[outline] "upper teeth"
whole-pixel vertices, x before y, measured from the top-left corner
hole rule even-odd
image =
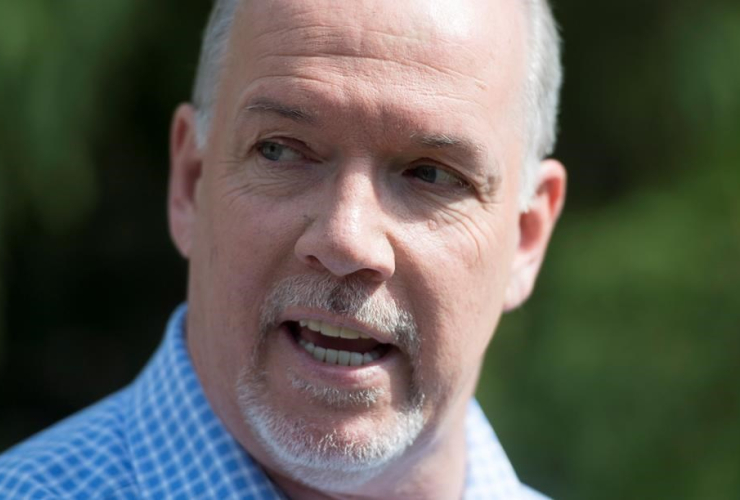
[[[324,322],[316,320],[301,320],[299,323],[301,327],[305,327],[313,331],[321,333],[323,335],[330,337],[338,337],[348,339],[369,339],[370,337],[358,331],[345,327],[340,328]]]

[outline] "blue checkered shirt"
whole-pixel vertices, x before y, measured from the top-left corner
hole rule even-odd
[[[229,433],[210,407],[190,360],[184,338],[186,307],[181,305],[170,319],[164,341],[144,370],[130,386],[33,437],[0,456],[0,498],[128,499],[238,499],[270,500],[287,498],[260,467]],[[466,420],[468,455],[467,480],[463,499],[524,499],[545,498],[520,483],[498,440],[477,403],[471,401]]]

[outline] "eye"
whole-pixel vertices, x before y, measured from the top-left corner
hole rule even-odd
[[[261,156],[270,161],[276,162],[281,161],[298,161],[306,158],[300,152],[288,146],[275,142],[265,141],[257,144],[257,150]]]
[[[409,177],[415,178],[426,183],[449,187],[464,189],[470,188],[470,184],[460,177],[442,168],[432,165],[418,165],[410,168],[404,171],[403,175]]]

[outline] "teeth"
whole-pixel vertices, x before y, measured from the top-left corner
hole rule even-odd
[[[314,358],[318,360],[324,362],[325,358],[326,349],[325,349],[321,347],[315,347],[313,353]]]
[[[331,337],[340,337],[344,330],[325,323],[322,323],[320,331],[323,335]]]
[[[347,339],[370,339],[371,337],[360,332],[346,327],[340,328],[324,322],[315,320],[300,320],[299,325],[326,336],[335,338],[339,337]]]
[[[300,345],[316,359],[328,364],[334,364],[342,366],[362,366],[373,362],[381,357],[380,352],[376,349],[366,353],[352,352],[343,350],[327,349],[317,346],[299,337],[298,341]],[[372,338],[358,331],[346,327],[340,328],[333,325],[316,320],[299,320],[299,325],[328,337],[336,338],[340,337],[346,339],[354,340],[359,339],[369,339]]]
[[[332,349],[326,349],[315,345],[300,337],[298,341],[300,345],[316,359],[328,364],[334,364],[342,366],[362,366],[373,362],[381,357],[377,349],[365,353],[351,352],[343,350],[339,351]]]
[[[342,328],[340,335],[341,338],[350,339],[359,339],[360,335],[359,332],[346,328]]]
[[[363,364],[363,354],[358,353],[356,352],[352,352],[350,356],[350,365],[353,366],[362,366]]]
[[[325,359],[324,361],[329,364],[335,364],[337,363],[339,351],[332,349],[327,349],[326,352]]]
[[[341,350],[343,351],[339,351],[338,356],[337,364],[340,365],[345,366],[349,366],[350,357],[350,353],[347,351]]]

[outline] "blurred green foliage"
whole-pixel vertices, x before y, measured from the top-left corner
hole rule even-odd
[[[740,179],[740,3],[680,2],[587,4],[561,1],[556,4],[565,35],[566,83],[562,116],[562,135],[558,155],[570,169],[569,205],[556,233],[535,295],[528,305],[505,319],[490,350],[479,394],[521,476],[562,498],[661,498],[726,499],[740,496],[740,296],[736,291],[740,281],[740,200],[736,194]]]
[[[564,31],[566,80],[563,96],[561,138],[556,156],[569,167],[569,200],[533,298],[520,310],[505,317],[488,354],[478,395],[521,477],[558,498],[589,499],[657,498],[720,499],[740,497],[740,293],[740,200],[735,193],[740,185],[740,8],[738,1],[587,2],[557,0],[554,7]],[[0,3],[0,360],[0,449],[128,382],[156,345],[169,310],[184,297],[184,268],[168,241],[164,210],[168,120],[174,105],[188,96],[208,2],[192,0],[27,1]]]
[[[0,66],[2,89],[0,97],[4,118],[0,123],[3,140],[2,157],[3,219],[12,223],[13,210],[32,210],[45,230],[52,232],[64,232],[94,207],[96,191],[95,171],[93,167],[91,143],[96,140],[95,125],[101,120],[106,100],[101,79],[122,55],[127,31],[127,19],[133,12],[132,2],[117,1],[98,3],[83,1],[52,2],[37,0],[22,2],[4,2],[0,7]]]

